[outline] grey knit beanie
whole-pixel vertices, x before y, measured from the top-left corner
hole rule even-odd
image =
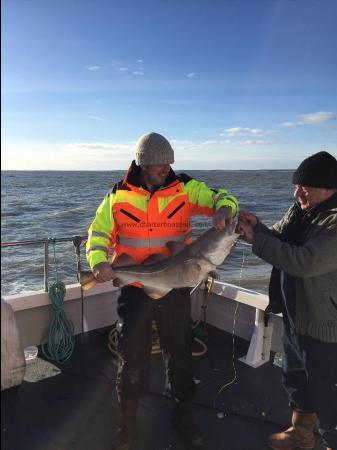
[[[149,165],[172,164],[174,161],[174,152],[168,140],[161,135],[157,133],[152,132],[147,134],[142,135],[137,142],[136,147],[136,155],[135,160],[137,165]]]
[[[302,162],[293,174],[292,181],[293,184],[310,187],[333,189],[337,189],[337,159],[326,151],[321,151],[303,160]]]

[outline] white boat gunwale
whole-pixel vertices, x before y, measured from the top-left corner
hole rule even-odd
[[[247,355],[241,360],[252,367],[258,367],[270,360],[270,351],[281,351],[280,338],[281,317],[273,316],[266,328],[264,321],[264,312],[269,300],[267,295],[250,290],[231,284],[219,281],[214,281],[212,291],[209,295],[207,306],[207,323],[228,332],[233,332],[238,336],[250,341],[249,349]],[[64,301],[65,311],[74,324],[76,334],[95,330],[113,325],[117,319],[116,305],[119,289],[108,282],[99,284],[89,291],[82,291],[79,283],[67,285]],[[23,346],[43,344],[44,330],[50,321],[50,307],[51,303],[47,292],[41,290],[18,294],[2,296],[12,306],[20,330]],[[192,296],[192,307],[191,316],[195,320],[200,316],[200,312],[204,299],[204,289],[197,289]],[[235,331],[233,329],[234,311],[238,302],[240,307],[236,319]]]

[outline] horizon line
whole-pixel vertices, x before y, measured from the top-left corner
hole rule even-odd
[[[124,168],[122,169],[98,169],[94,170],[82,169],[1,169],[1,172],[100,172],[127,171],[129,168]],[[183,170],[186,171],[245,171],[292,171],[297,169],[295,167],[291,169],[270,168],[256,169],[179,169],[181,168],[174,169],[173,168],[174,172]]]

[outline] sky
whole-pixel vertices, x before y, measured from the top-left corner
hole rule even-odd
[[[134,157],[136,140],[143,134],[152,131],[162,134],[169,140],[175,151],[174,169],[294,169],[306,157],[323,149],[337,156],[337,2],[333,0],[169,0],[144,1],[106,0],[2,0],[2,170],[109,170],[126,169]]]

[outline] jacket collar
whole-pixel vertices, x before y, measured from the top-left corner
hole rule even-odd
[[[148,189],[141,181],[141,170],[140,166],[137,166],[134,160],[133,160],[129,168],[123,181],[123,184],[131,185],[138,188],[142,188],[148,191]],[[163,189],[172,185],[172,183],[179,181],[178,177],[172,169],[171,167],[168,175],[164,184],[157,189]]]
[[[310,210],[307,213],[308,216],[315,216],[321,212],[328,211],[337,208],[337,192],[330,197],[326,200],[320,203]]]
[[[322,211],[326,210],[333,209],[337,208],[337,192],[334,194],[326,200],[316,207],[319,208],[321,205],[321,209]]]

